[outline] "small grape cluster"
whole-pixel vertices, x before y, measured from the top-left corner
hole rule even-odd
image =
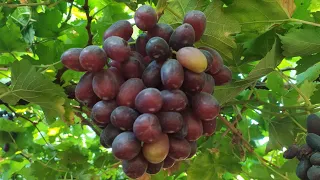
[[[298,145],[293,145],[288,148],[283,154],[284,158],[289,159],[297,158],[300,161],[296,169],[296,174],[300,179],[305,180],[319,180],[320,178],[320,119],[316,114],[312,114],[307,117],[307,129],[308,133],[306,139],[306,144],[303,145],[299,147]]]
[[[13,121],[15,117],[15,114],[13,113],[8,112],[5,110],[0,110],[0,118],[7,119],[5,120]],[[4,152],[8,152],[10,148],[10,144],[9,143],[5,143],[2,149],[3,149]],[[16,133],[13,133],[12,136],[15,137],[16,135]]]
[[[91,118],[98,125],[103,128],[100,138],[101,145],[107,148],[112,148],[112,152],[117,159],[121,160],[124,173],[131,178],[138,178],[145,173],[156,174],[163,168],[171,168],[176,162],[192,157],[197,151],[197,140],[202,136],[210,136],[214,133],[216,126],[216,118],[219,114],[220,108],[218,101],[212,95],[215,85],[222,85],[231,81],[232,74],[228,67],[223,64],[222,56],[215,50],[208,47],[195,48],[193,44],[200,39],[206,29],[206,17],[203,12],[194,10],[187,13],[182,24],[174,30],[170,25],[158,22],[157,12],[150,6],[144,5],[137,9],[134,18],[136,26],[143,31],[135,41],[131,38],[133,31],[131,24],[125,20],[117,21],[105,31],[103,49],[95,45],[91,45],[84,48],[72,48],[62,54],[61,61],[67,68],[77,71],[86,71],[77,85],[75,91],[75,96],[77,100],[91,108]],[[107,63],[108,68],[104,68]]]

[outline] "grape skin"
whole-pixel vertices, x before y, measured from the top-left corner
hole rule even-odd
[[[136,96],[135,101],[135,107],[139,112],[144,113],[155,113],[159,111],[162,107],[163,102],[160,91],[158,89],[152,88],[148,88],[143,90]]]
[[[144,31],[148,31],[148,30],[153,28],[156,25],[157,21],[157,15],[155,10],[150,6],[146,5],[141,5],[136,11],[134,17],[135,23],[138,28]]]
[[[105,40],[109,37],[113,36],[117,36],[122,38],[127,41],[130,39],[133,32],[133,29],[131,25],[128,21],[124,20],[120,20],[114,23],[105,31],[104,36],[104,40]]]

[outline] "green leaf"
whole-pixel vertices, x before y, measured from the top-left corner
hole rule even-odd
[[[311,5],[311,0],[296,0],[294,1],[296,5],[296,9],[293,15],[293,18],[301,19],[307,21],[312,21],[312,17],[310,15],[310,11],[308,10],[310,5]]]
[[[310,28],[306,29],[296,29],[291,31],[284,35],[285,36],[279,35],[279,36],[283,45],[282,47],[284,51],[283,54],[288,57],[312,55],[314,53],[318,53],[320,50],[320,29],[318,28]]]
[[[267,81],[266,86],[276,94],[283,95],[285,93],[284,86],[284,82],[281,76],[276,72],[274,72],[270,73],[267,77]]]
[[[231,100],[236,97],[239,93],[248,87],[257,80],[273,71],[276,66],[281,62],[282,58],[282,56],[280,50],[279,43],[275,42],[272,49],[267,53],[267,54],[256,66],[249,74],[246,79],[237,81],[227,85],[221,86],[216,87],[215,90],[214,95],[218,100],[221,104],[223,104]]]
[[[318,84],[317,87],[317,91],[314,92],[310,99],[313,104],[315,104],[320,103],[320,84]]]
[[[51,10],[47,9],[46,12],[42,13],[39,13],[35,23],[34,22],[35,35],[39,37],[58,37],[60,32],[58,25],[61,22],[62,18],[63,17],[61,12],[57,9],[53,9]]]
[[[1,27],[0,30],[0,35],[1,33],[0,40],[0,53],[4,52],[23,51],[25,50],[26,46],[25,42],[22,40],[22,36],[20,30],[20,29],[12,20],[8,20],[5,26]]]
[[[317,79],[319,77],[320,73],[320,62],[318,62],[318,63],[309,68],[304,72],[302,73],[297,75],[297,84],[300,84],[304,82],[305,81],[313,81]]]
[[[10,121],[6,119],[2,118],[0,118],[0,131],[11,132],[23,132],[25,130],[24,127],[20,126],[22,125],[12,121]]]
[[[305,80],[299,88],[304,95],[309,99],[317,89],[317,87],[316,89],[317,84],[313,82],[309,82],[308,79],[306,82]],[[304,101],[302,97],[300,97],[301,98],[297,101],[303,102]]]
[[[301,57],[301,58],[297,63],[297,65],[295,69],[296,69],[297,73],[298,74],[302,73],[315,64],[320,61],[320,53],[317,54],[308,56],[305,56]]]
[[[64,46],[62,41],[56,40],[55,41],[51,41],[44,43],[42,43],[36,46],[36,51],[35,51],[39,58],[39,60],[37,61],[31,61],[32,64],[42,65],[46,65],[53,64],[59,61],[60,61],[60,57],[64,50]]]

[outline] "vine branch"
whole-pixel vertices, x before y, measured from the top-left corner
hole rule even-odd
[[[91,16],[90,15],[90,9],[88,4],[89,2],[89,0],[85,0],[84,5],[82,7],[85,12],[87,20],[87,24],[85,28],[86,28],[88,36],[88,41],[86,46],[92,45],[93,43],[93,35],[91,31],[91,25],[93,17]]]

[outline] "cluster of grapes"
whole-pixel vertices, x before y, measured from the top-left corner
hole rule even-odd
[[[81,78],[75,89],[75,97],[81,102],[91,108],[91,117],[96,124],[103,128],[100,138],[101,145],[107,148],[111,147],[115,158],[122,160],[123,171],[131,178],[137,178],[146,173],[155,174],[163,168],[171,168],[176,161],[180,161],[191,157],[196,153],[197,147],[196,141],[202,136],[210,136],[215,132],[216,120],[220,110],[219,104],[212,94],[216,85],[222,85],[231,81],[232,72],[223,63],[222,59],[218,52],[208,47],[194,48],[193,44],[200,39],[206,28],[206,16],[200,11],[190,11],[185,15],[183,24],[174,30],[170,25],[158,22],[157,14],[151,6],[143,5],[137,9],[134,18],[136,26],[144,32],[134,41],[131,37],[134,30],[128,21],[121,20],[113,24],[105,31],[103,49],[95,45],[90,45],[83,49],[79,48],[72,48],[63,53],[60,60],[67,68],[77,71],[87,71]],[[103,68],[108,63],[108,69]]]
[[[290,146],[283,154],[284,158],[289,159],[297,158],[300,161],[296,169],[296,174],[300,179],[305,180],[319,180],[320,178],[320,119],[316,114],[312,114],[307,117],[307,129],[308,133],[306,139],[306,144],[303,145],[299,147],[300,146],[294,145]]]
[[[15,117],[14,113],[7,112],[6,110],[0,110],[0,118],[7,119],[5,120],[13,121],[14,117]],[[5,143],[3,146],[3,148],[2,148],[4,152],[8,152],[10,148],[10,144],[9,143]],[[12,135],[15,139],[16,134],[17,133],[12,133]]]

